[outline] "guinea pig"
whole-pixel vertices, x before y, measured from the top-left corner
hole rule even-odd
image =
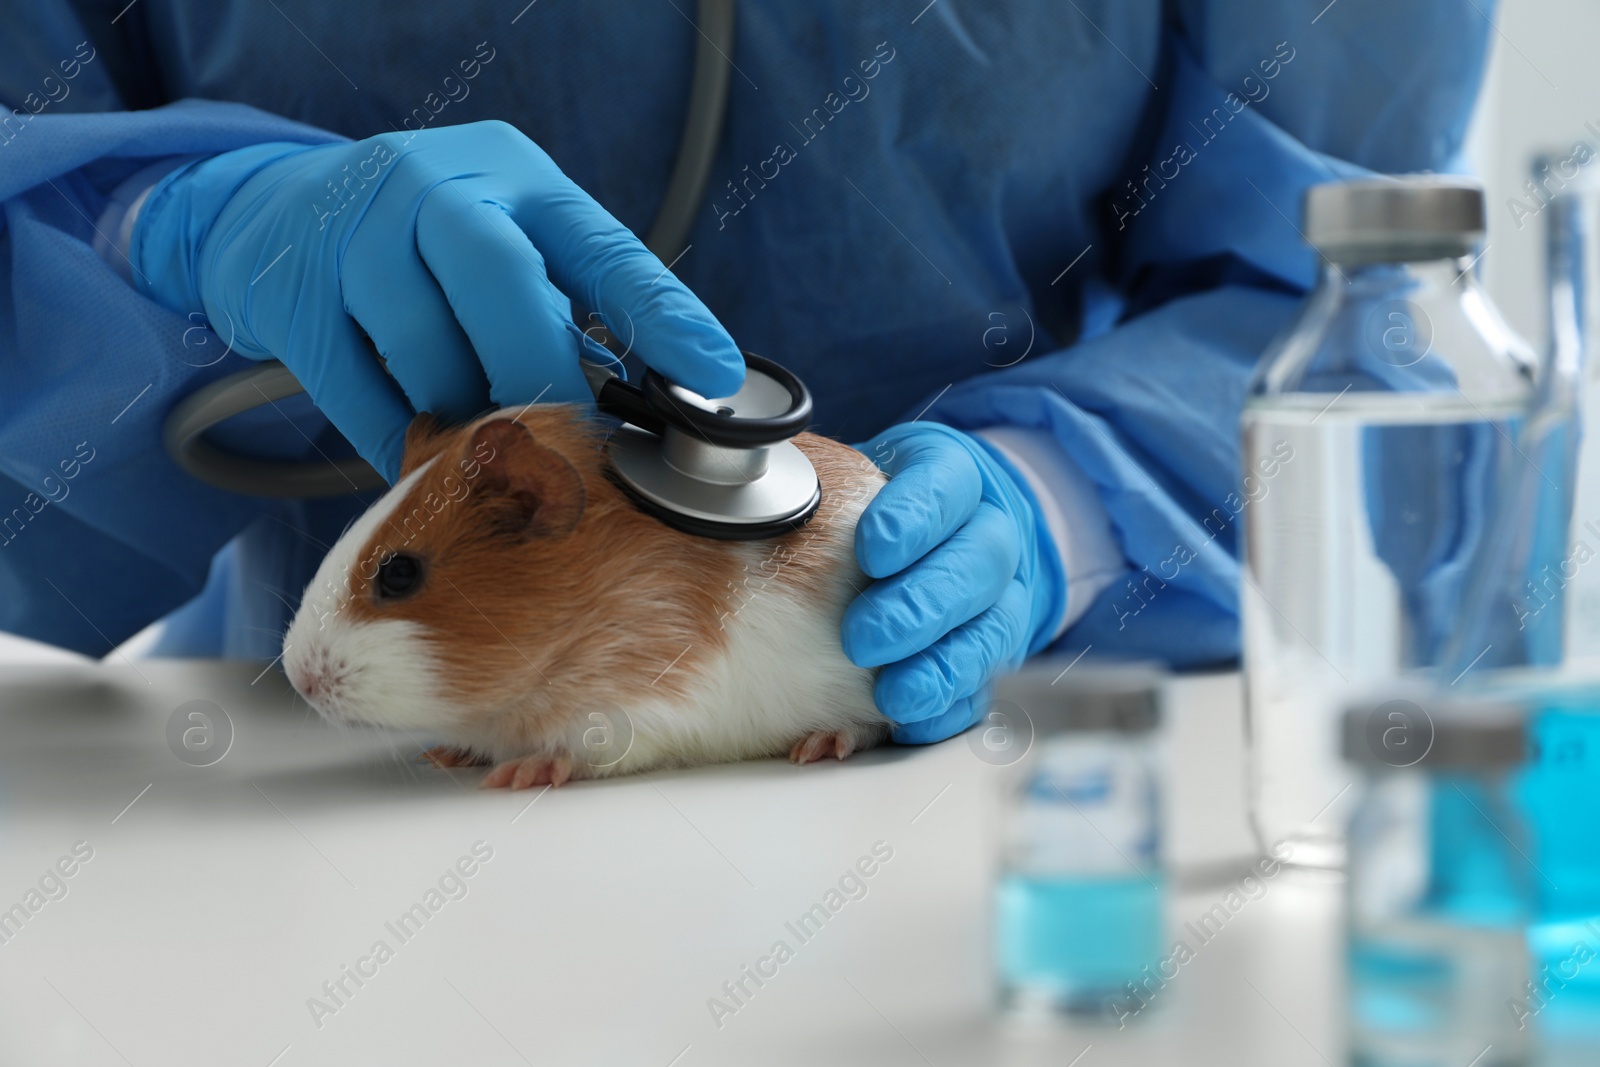
[[[868,458],[836,441],[805,433],[794,440],[817,470],[823,502],[808,525],[763,541],[718,541],[682,533],[638,509],[607,473],[604,427],[574,406],[548,404],[492,414],[451,430],[420,414],[407,431],[401,479],[350,527],[326,555],[285,634],[283,665],[294,688],[331,723],[391,726],[441,742],[424,754],[440,766],[492,765],[483,785],[518,789],[652,769],[788,755],[797,764],[846,755],[884,741],[889,725],[872,702],[875,671],[855,667],[841,652],[840,627],[845,606],[866,584],[852,550],[857,517],[885,480]]]

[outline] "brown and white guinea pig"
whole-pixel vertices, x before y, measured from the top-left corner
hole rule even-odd
[[[380,724],[441,741],[427,756],[442,766],[494,764],[483,785],[518,788],[677,766],[787,755],[797,763],[847,754],[881,743],[889,725],[872,703],[873,671],[854,667],[841,652],[840,625],[845,606],[865,582],[852,552],[855,521],[884,479],[866,456],[828,439],[805,433],[795,440],[817,469],[824,502],[806,527],[775,539],[747,542],[709,540],[675,530],[637,509],[606,473],[603,429],[570,405],[536,405],[514,416],[502,411],[450,430],[421,414],[408,430],[401,479],[345,532],[320,566],[285,637],[283,664],[294,687],[330,722]]]

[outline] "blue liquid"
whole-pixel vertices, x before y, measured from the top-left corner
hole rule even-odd
[[[1534,759],[1519,781],[1518,798],[1538,843],[1540,913],[1553,918],[1600,917],[1600,702],[1600,694],[1589,693],[1583,707],[1548,706],[1535,717],[1532,730]]]
[[[1464,774],[1433,774],[1430,788],[1428,826],[1430,882],[1426,893],[1418,905],[1420,913],[1435,921],[1514,928],[1527,921],[1532,913],[1537,874],[1526,858],[1532,847],[1510,808],[1501,784]]]
[[[1532,925],[1528,932],[1532,988],[1515,999],[1515,1010],[1538,1030],[1544,1045],[1561,1050],[1568,1058],[1580,1052],[1588,1054],[1580,1061],[1589,1064],[1600,1063],[1600,922],[1592,919],[1582,922],[1543,921]],[[1564,1061],[1551,1056],[1552,1063]]]
[[[1415,946],[1397,945],[1386,941],[1359,937],[1351,940],[1349,961],[1352,986],[1352,1014],[1359,1030],[1392,1035],[1424,1036],[1447,1031],[1455,1020],[1452,993],[1456,970],[1447,952],[1430,952]]]
[[[1354,935],[1349,946],[1351,1062],[1360,1067],[1463,1067],[1488,1048],[1476,1067],[1520,1067],[1530,1061],[1532,1033],[1517,1026],[1508,1006],[1523,972],[1525,947],[1518,929],[1476,928],[1414,918]]]
[[[1590,1062],[1600,1062],[1600,693],[1580,691],[1553,694],[1539,702],[1544,706],[1533,723],[1534,758],[1519,782],[1518,799],[1537,839],[1538,917],[1528,931],[1534,989],[1522,1001],[1547,1042],[1570,1047],[1574,1041],[1595,1056]]]
[[[1163,924],[1161,878],[1031,877],[1013,874],[1002,877],[998,892],[997,943],[1002,984],[1012,997],[1045,1002],[1063,1012],[1099,1014],[1112,1010],[1108,1003],[1125,997],[1125,985],[1140,978],[1142,968],[1160,959]]]
[[[1367,856],[1372,831],[1359,815],[1351,830],[1354,901],[1367,901],[1364,907],[1353,905],[1349,955],[1352,1061],[1360,1067],[1461,1067],[1473,1061],[1481,1067],[1518,1067],[1531,1061],[1532,1033],[1518,1022],[1511,1007],[1527,980],[1527,945],[1523,932],[1533,910],[1535,875],[1526,858],[1530,845],[1512,808],[1505,781],[1497,775],[1435,773],[1428,782],[1426,822],[1426,884],[1412,901],[1379,908],[1370,889],[1395,876],[1379,865],[1385,856]]]

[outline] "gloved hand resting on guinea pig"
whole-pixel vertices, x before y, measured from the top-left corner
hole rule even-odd
[[[1066,607],[1067,582],[1058,551],[1027,482],[999,452],[979,437],[939,423],[916,421],[894,425],[859,447],[891,478],[860,515],[855,535],[856,556],[863,571],[876,581],[863,589],[846,609],[841,633],[845,652],[857,666],[880,668],[875,685],[875,704],[894,723],[892,738],[899,743],[930,743],[959,734],[978,721],[988,706],[990,681],[1049,644]]]

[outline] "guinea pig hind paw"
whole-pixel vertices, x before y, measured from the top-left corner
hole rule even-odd
[[[790,752],[790,761],[796,764],[803,764],[817,761],[831,755],[842,761],[855,750],[854,737],[847,731],[826,732],[818,731],[810,734],[795,743]]]
[[[417,762],[428,763],[441,768],[475,767],[488,765],[490,761],[467,750],[449,746],[438,746],[422,752]]]
[[[560,786],[572,777],[572,760],[566,755],[535,754],[522,759],[503,762],[494,767],[481,783],[481,788],[499,788],[508,787],[514,791],[526,789],[538,785]]]

